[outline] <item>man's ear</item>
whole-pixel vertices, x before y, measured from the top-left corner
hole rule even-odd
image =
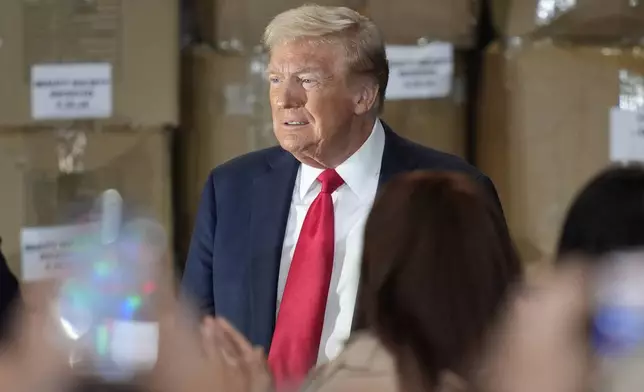
[[[378,84],[372,81],[364,81],[357,86],[357,89],[354,104],[354,113],[357,115],[361,115],[367,113],[373,109],[377,104],[378,99],[379,95],[379,88]]]

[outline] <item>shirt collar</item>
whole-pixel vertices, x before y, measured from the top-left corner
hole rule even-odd
[[[384,128],[380,120],[377,119],[369,137],[357,151],[336,168],[337,173],[341,176],[347,186],[361,199],[370,197],[371,190],[366,186],[368,182],[379,175],[384,148],[385,140]],[[300,197],[302,200],[312,188],[317,178],[324,170],[302,164],[300,171],[300,178],[299,191]]]

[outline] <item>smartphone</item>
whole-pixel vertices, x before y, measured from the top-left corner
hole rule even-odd
[[[598,392],[629,392],[641,390],[644,385],[644,251],[633,251],[631,252],[616,252],[607,256],[598,267],[595,275],[594,312],[592,322],[592,342],[598,365]]]
[[[155,364],[158,350],[158,300],[160,277],[165,266],[163,254],[167,251],[167,238],[162,226],[152,220],[136,217],[114,216],[122,211],[114,202],[113,193],[112,199],[100,204],[109,210],[109,217],[104,214],[95,231],[86,234],[82,243],[77,244],[70,257],[72,265],[67,274],[61,281],[52,309],[69,354],[69,362],[79,376],[107,383],[120,383],[127,382],[139,374],[152,369]]]

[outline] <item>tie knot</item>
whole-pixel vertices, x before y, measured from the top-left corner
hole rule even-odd
[[[321,182],[322,187],[321,192],[323,193],[327,193],[331,194],[344,183],[344,181],[337,172],[333,169],[326,169],[319,175],[317,179]]]

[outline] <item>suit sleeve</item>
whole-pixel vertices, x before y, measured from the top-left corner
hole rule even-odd
[[[217,224],[216,203],[213,173],[211,173],[203,189],[191,240],[186,264],[181,284],[181,293],[183,298],[188,300],[203,314],[215,315],[215,309],[213,285],[213,250],[216,226]]]

